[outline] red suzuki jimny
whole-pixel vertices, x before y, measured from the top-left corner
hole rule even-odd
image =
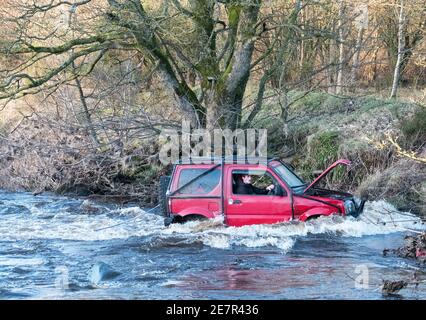
[[[191,161],[181,161],[175,164],[171,176],[164,176],[160,178],[159,195],[160,206],[165,216],[165,225],[172,223],[201,218],[212,218],[223,215],[225,223],[230,226],[240,226],[254,224],[270,224],[298,219],[304,221],[321,216],[327,216],[332,214],[357,216],[362,212],[365,202],[348,193],[324,189],[316,187],[319,181],[334,168],[339,165],[349,165],[350,161],[342,159],[335,162],[321,174],[310,184],[305,183],[288,165],[276,159],[268,159],[262,164],[250,164],[246,158],[242,163],[232,158],[230,162],[227,158],[215,159],[209,164],[203,164],[192,157]]]

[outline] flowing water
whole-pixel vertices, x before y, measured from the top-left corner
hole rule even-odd
[[[28,193],[13,193],[0,191],[0,299],[235,299],[383,299],[380,287],[383,280],[410,280],[415,272],[423,267],[410,260],[382,254],[384,248],[396,248],[403,244],[403,237],[412,230],[425,230],[424,224],[408,213],[398,212],[389,204],[383,201],[367,203],[363,214],[358,218],[328,217],[305,223],[295,222],[272,225],[259,225],[236,228],[224,226],[220,220],[202,221],[164,227],[162,217],[135,206],[125,208],[52,195],[34,196]],[[413,284],[400,291],[400,296],[391,298],[426,299],[426,286],[423,280],[417,287]]]

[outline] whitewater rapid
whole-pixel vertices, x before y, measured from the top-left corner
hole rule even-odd
[[[124,208],[117,205],[45,194],[34,196],[30,193],[0,191],[0,299],[174,299],[178,298],[202,299],[382,299],[379,287],[383,280],[410,280],[420,267],[413,261],[393,255],[382,255],[385,249],[397,248],[403,245],[405,235],[425,230],[425,226],[419,218],[409,213],[398,211],[386,201],[368,202],[362,215],[357,218],[336,216],[320,218],[306,223],[295,221],[270,225],[256,225],[240,227],[226,227],[221,218],[164,226],[163,217],[140,207],[129,205]],[[405,289],[404,297],[411,299],[424,299],[426,295],[425,285]],[[357,279],[360,270],[368,270],[369,288],[361,289],[356,286],[353,279]]]
[[[174,242],[183,244],[198,243],[215,248],[229,249],[234,246],[257,247],[273,246],[285,252],[292,248],[297,238],[312,234],[332,234],[344,237],[360,237],[368,235],[383,234],[405,231],[418,231],[425,230],[425,225],[419,218],[412,214],[398,211],[390,204],[384,201],[372,201],[366,203],[364,211],[358,218],[337,216],[323,217],[306,223],[297,221],[288,222],[270,225],[257,225],[238,227],[226,227],[221,218],[202,221],[191,221],[184,224],[174,224],[168,227],[164,226],[162,216],[148,212],[140,207],[114,208],[81,200],[62,198],[54,205],[49,205],[49,199],[37,198],[30,195],[15,199],[6,199],[1,201],[0,206],[1,219],[0,224],[0,238],[5,241],[36,239],[52,239],[94,241],[99,240],[122,239],[133,237],[141,237],[152,239],[153,243],[160,245],[165,242],[170,245]]]

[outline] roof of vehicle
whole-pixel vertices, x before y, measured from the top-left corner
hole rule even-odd
[[[215,157],[196,157],[182,158],[175,162],[175,164],[183,165],[210,164],[222,164],[220,163],[229,164],[241,163],[248,164],[262,164],[262,163],[266,164],[274,160],[278,160],[277,158],[265,157],[251,157],[229,156],[225,156],[219,157],[213,156]]]

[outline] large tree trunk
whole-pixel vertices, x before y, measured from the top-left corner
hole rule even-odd
[[[240,126],[240,121],[243,99],[250,73],[251,63],[256,37],[256,24],[260,8],[260,1],[256,0],[242,8],[239,17],[239,22],[233,55],[225,69],[224,74],[214,84],[213,88],[215,97],[210,100],[210,104],[207,111],[207,129],[213,129],[219,127],[234,130]]]
[[[204,103],[206,107],[206,129],[212,130],[216,128],[221,128],[226,126],[224,125],[223,110],[224,108],[220,102],[217,96],[218,92],[216,88],[207,91],[206,95],[204,99]]]
[[[403,60],[404,55],[405,41],[404,29],[405,21],[404,4],[404,0],[400,0],[400,7],[398,23],[398,51],[397,60],[395,65],[393,81],[391,95],[390,93],[390,98],[394,98],[396,97],[400,76],[401,65]]]

